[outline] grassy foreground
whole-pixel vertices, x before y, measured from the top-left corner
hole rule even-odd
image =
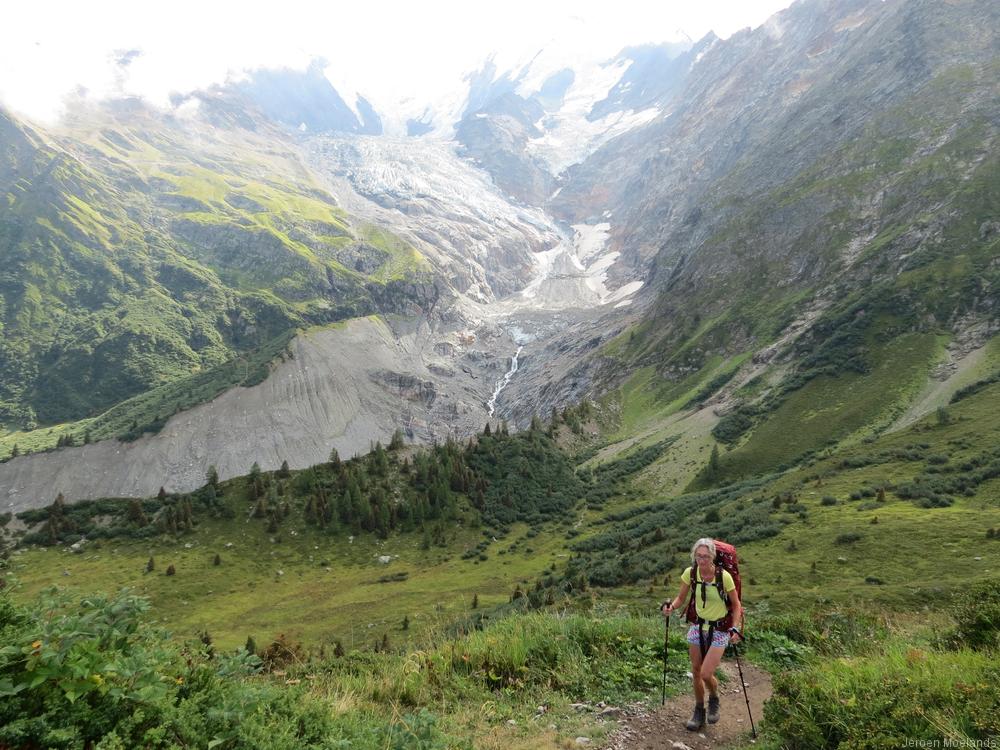
[[[206,641],[176,644],[141,620],[146,601],[124,594],[114,597],[44,598],[34,607],[15,606],[7,595],[0,598],[0,745],[12,747],[93,748],[417,748],[569,747],[580,735],[599,740],[613,725],[600,720],[594,707],[570,705],[582,699],[617,703],[650,697],[660,689],[662,630],[656,619],[613,614],[597,617],[551,613],[518,614],[475,631],[439,635],[420,650],[356,652],[308,652],[288,641],[275,642],[256,655],[244,649],[218,651]],[[674,658],[668,678],[671,692],[686,683],[682,662]],[[681,653],[679,635],[670,649]]]

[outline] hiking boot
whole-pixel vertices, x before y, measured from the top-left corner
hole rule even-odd
[[[706,715],[704,705],[696,705],[691,719],[685,724],[688,731],[696,731],[705,725]]]
[[[708,703],[707,720],[707,724],[714,724],[718,722],[720,717],[720,701],[718,695],[710,695]]]

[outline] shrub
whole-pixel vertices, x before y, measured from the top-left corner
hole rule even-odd
[[[845,532],[837,536],[834,541],[835,544],[842,545],[852,544],[863,538],[862,534],[855,532]]]
[[[828,495],[821,498],[821,506],[833,506],[837,505],[838,500],[834,497]]]
[[[260,661],[243,649],[209,658],[203,648],[179,650],[162,632],[151,629],[140,620],[149,603],[124,591],[112,597],[90,596],[78,602],[50,590],[30,607],[15,607],[7,597],[0,597],[0,747],[38,747],[57,748],[204,747],[222,745],[229,750],[327,748],[338,733],[328,707],[301,690],[239,679],[258,670]]]
[[[959,592],[953,600],[952,613],[957,623],[956,633],[958,642],[975,649],[996,648],[1000,645],[1000,592],[1000,578],[992,578],[980,582]]]
[[[721,443],[732,443],[739,439],[743,434],[753,426],[753,412],[747,407],[740,408],[722,417],[710,433]]]

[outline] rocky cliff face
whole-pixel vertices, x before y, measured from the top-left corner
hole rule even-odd
[[[302,333],[294,344],[295,359],[278,366],[265,382],[173,416],[159,435],[17,458],[0,465],[0,491],[20,507],[49,501],[56,490],[71,496],[150,493],[172,476],[170,489],[191,489],[214,463],[223,476],[244,472],[255,459],[265,468],[323,460],[332,446],[349,455],[403,425],[415,441],[479,430],[490,414],[524,425],[533,414],[606,392],[644,364],[670,382],[699,373],[710,362],[745,353],[749,363],[730,391],[775,367],[772,379],[789,378],[788,388],[843,366],[865,368],[865,346],[915,331],[997,330],[996,185],[998,10],[994,2],[802,0],[754,31],[677,47],[632,49],[585,70],[536,63],[509,74],[486,69],[472,79],[468,103],[450,141],[428,119],[413,138],[292,131],[267,116],[263,93],[250,110],[231,94],[203,104],[195,121],[150,121],[149,114],[116,112],[113,128],[71,128],[61,135],[64,154],[91,170],[64,172],[67,187],[97,172],[101,189],[144,195],[96,218],[81,207],[60,232],[102,237],[101,259],[141,236],[156,252],[115,279],[157,278],[162,284],[129,314],[155,309],[190,336],[192,357],[217,358],[261,326],[304,325],[379,311],[389,323],[356,320],[343,329]],[[42,150],[26,130],[8,135],[7,164]],[[209,298],[218,301],[207,318],[230,321],[222,329],[197,316]],[[609,344],[631,326],[630,343],[609,354]],[[149,339],[175,342],[173,323]],[[107,330],[111,321],[100,316],[86,330]]]
[[[997,167],[992,155],[997,135],[997,6],[991,3],[875,2],[826,2],[815,0],[797,3],[759,28],[707,46],[664,106],[663,117],[612,142],[564,175],[552,211],[576,220],[606,210],[611,229],[609,248],[622,252],[621,266],[651,267],[658,298],[644,356],[650,361],[668,361],[679,349],[702,351],[678,370],[697,369],[710,353],[725,354],[765,345],[797,319],[824,320],[816,313],[872,285],[906,286],[906,273],[943,253],[990,254],[991,241],[977,239],[975,229],[996,214],[983,204],[981,187],[994,181]],[[957,289],[951,303],[924,315],[956,321],[967,308]],[[712,341],[692,348],[690,337],[720,315],[722,321]],[[996,311],[977,294],[979,315],[990,317]],[[828,322],[824,333],[805,335],[806,340],[823,339],[837,326]],[[911,289],[913,303],[923,294]]]

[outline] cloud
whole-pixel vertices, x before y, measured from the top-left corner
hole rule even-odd
[[[167,4],[100,0],[93,3],[43,1],[11,4],[4,12],[4,31],[0,33],[0,102],[43,121],[57,118],[66,96],[80,93],[96,98],[126,94],[142,96],[157,105],[168,106],[171,93],[193,91],[261,66],[303,69],[317,56],[330,60],[329,76],[337,87],[365,94],[377,107],[406,99],[428,102],[444,95],[492,52],[501,68],[557,40],[610,56],[628,44],[664,41],[683,31],[696,40],[713,27],[723,37],[741,26],[761,24],[769,14],[788,4],[789,0],[703,0],[699,2],[621,0],[611,3],[588,0],[516,0],[488,5],[448,0],[426,3],[403,2],[325,3],[285,0],[281,3],[178,1]]]

